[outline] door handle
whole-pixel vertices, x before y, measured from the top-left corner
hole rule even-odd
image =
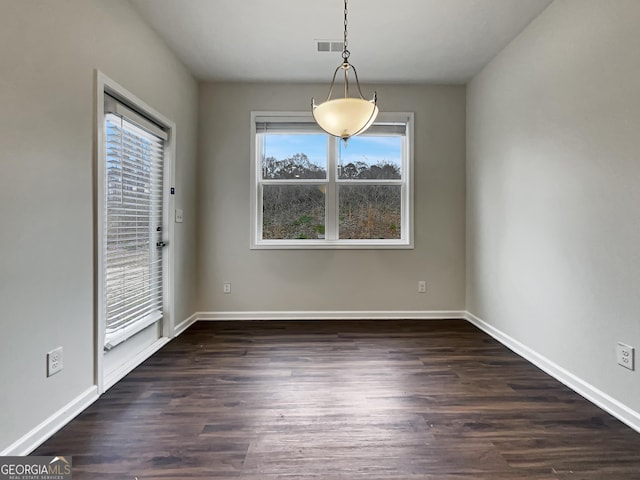
[[[166,243],[164,241],[160,241],[156,243],[156,247],[161,248],[166,246]]]

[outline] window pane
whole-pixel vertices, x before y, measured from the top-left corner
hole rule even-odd
[[[339,239],[401,239],[401,185],[341,185],[339,189]]]
[[[105,140],[106,168],[104,251],[104,282],[106,306],[106,343],[110,342],[114,333],[144,320],[151,315],[162,317],[162,251],[156,248],[155,242],[161,240],[163,193],[162,178],[164,141],[160,138],[143,132],[130,122],[113,114],[107,114],[105,118],[106,134]]]
[[[339,142],[338,179],[401,179],[402,153],[402,145],[403,137],[397,136],[388,136],[360,135],[349,139],[346,147],[343,142]]]
[[[264,179],[326,179],[327,149],[327,136],[323,134],[263,134],[262,175]]]
[[[264,185],[263,190],[263,239],[323,239],[325,232],[325,185]]]

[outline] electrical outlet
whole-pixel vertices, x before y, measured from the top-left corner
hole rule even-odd
[[[57,373],[62,370],[63,366],[63,347],[59,347],[47,353],[47,378]]]
[[[426,281],[419,281],[418,284],[418,292],[421,293],[426,293]]]
[[[182,223],[184,218],[183,210],[181,209],[176,209],[175,212],[175,222],[178,223]]]
[[[223,285],[223,293],[226,294],[230,294],[231,292],[231,283],[229,282],[224,282]]]
[[[617,363],[622,366],[631,370],[634,370],[634,348],[628,345],[618,342],[616,347],[617,359]]]

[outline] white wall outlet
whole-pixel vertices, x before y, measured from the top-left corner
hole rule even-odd
[[[229,282],[224,282],[223,285],[223,293],[226,294],[230,294],[231,292],[231,283]]]
[[[63,366],[63,347],[59,347],[47,353],[47,378],[57,373],[62,370]]]
[[[634,370],[634,348],[628,345],[618,342],[616,347],[617,359],[617,363],[622,366],[631,370]]]
[[[426,293],[426,281],[419,281],[418,284],[418,292],[421,293]]]
[[[183,221],[183,210],[181,209],[176,209],[175,212],[175,222],[178,223],[182,223]]]

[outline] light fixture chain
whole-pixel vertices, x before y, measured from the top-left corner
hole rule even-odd
[[[350,55],[348,48],[348,42],[347,35],[348,37],[348,32],[347,28],[348,22],[347,18],[348,12],[347,0],[344,0],[344,32],[343,51],[342,56],[345,63],[348,63],[348,59]]]

